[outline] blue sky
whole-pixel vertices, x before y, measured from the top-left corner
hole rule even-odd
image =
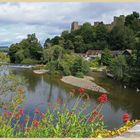
[[[0,45],[7,45],[9,46],[10,44],[18,42],[25,38],[27,34],[32,33],[36,33],[37,36],[41,43],[43,44],[46,38],[50,37],[51,38],[55,36],[56,35],[60,35],[63,30],[68,30],[70,29],[70,25],[72,21],[77,21],[81,24],[85,22],[91,22],[92,25],[96,21],[104,21],[104,23],[108,23],[112,22],[113,18],[113,16],[118,16],[122,14],[126,15],[132,13],[132,11],[136,11],[140,13],[140,3],[127,3],[123,2],[117,3],[111,3],[107,2],[105,3],[101,2],[97,3],[80,3],[76,2],[72,3],[65,2],[67,3],[53,3],[49,2],[49,3],[45,2],[33,3],[18,3],[0,2]]]

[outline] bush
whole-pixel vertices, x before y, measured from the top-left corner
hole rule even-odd
[[[75,76],[81,78],[85,77],[83,76],[85,75],[81,72],[77,72]]]
[[[81,73],[86,74],[89,70],[89,66],[88,62],[81,57],[77,56],[79,57],[76,57],[71,67],[71,71],[72,75],[76,76],[77,73]]]
[[[28,59],[24,59],[21,63],[22,64],[38,64],[38,61],[36,60],[32,60],[34,59],[26,58]]]

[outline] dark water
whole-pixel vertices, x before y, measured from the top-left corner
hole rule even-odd
[[[69,108],[71,108],[78,96],[70,97],[69,91],[74,87],[63,83],[59,80],[59,77],[49,76],[48,74],[42,75],[37,75],[33,73],[31,69],[22,69],[16,68],[11,71],[17,75],[22,76],[27,80],[26,84],[27,84],[26,98],[23,105],[25,109],[26,113],[33,114],[35,108],[38,107],[43,112],[45,112],[48,107],[48,102],[55,103],[58,97],[67,102]],[[109,102],[108,102],[103,106],[102,111],[101,111],[104,116],[104,121],[106,126],[110,129],[120,127],[122,124],[122,114],[126,112],[130,114],[133,119],[140,119],[140,93],[137,93],[136,90],[127,88],[125,90],[121,84],[106,77],[103,73],[97,72],[93,72],[89,74],[89,75],[94,77],[97,84],[101,85],[103,87],[110,93],[109,96]],[[96,106],[97,93],[93,92],[88,92],[91,97],[90,108],[85,113],[92,111],[93,107]]]

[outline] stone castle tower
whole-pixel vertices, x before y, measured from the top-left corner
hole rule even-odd
[[[77,21],[73,21],[75,22],[72,22],[71,27],[71,31],[72,31],[76,30],[80,28],[80,26]]]
[[[105,24],[107,28],[108,26],[109,31],[110,30],[117,24],[124,24],[125,22],[125,16],[124,15],[120,15],[119,17],[114,16],[114,18],[111,24]],[[77,21],[73,21],[71,25],[71,31],[74,31],[80,28],[82,26],[80,25],[79,25]],[[95,23],[94,21],[94,26],[98,26],[100,23],[104,23],[101,21],[102,22],[97,21]]]

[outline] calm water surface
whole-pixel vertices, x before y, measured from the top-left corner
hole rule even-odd
[[[73,87],[69,85],[65,84],[60,81],[58,77],[50,76],[48,74],[42,75],[37,75],[33,73],[31,69],[10,68],[14,74],[21,76],[23,76],[27,81],[26,98],[23,105],[26,113],[31,115],[32,117],[35,108],[37,107],[43,112],[45,112],[48,107],[48,102],[55,103],[58,97],[66,101],[69,108],[71,108],[77,98],[77,96],[71,97],[70,99],[70,95],[69,92]],[[94,77],[97,84],[101,85],[103,87],[108,91],[109,91],[109,102],[108,102],[103,106],[102,113],[104,116],[104,121],[107,128],[111,129],[120,127],[122,124],[122,114],[127,112],[131,115],[133,119],[140,119],[140,93],[137,93],[136,90],[128,88],[124,89],[122,84],[121,86],[121,84],[106,77],[103,73],[99,72],[93,72],[89,74],[89,75]],[[91,92],[90,91],[88,92],[91,97],[90,108],[85,112],[83,113],[87,114],[90,110],[91,112],[96,105],[97,94],[99,93]],[[81,101],[81,105],[82,103],[84,101]]]

